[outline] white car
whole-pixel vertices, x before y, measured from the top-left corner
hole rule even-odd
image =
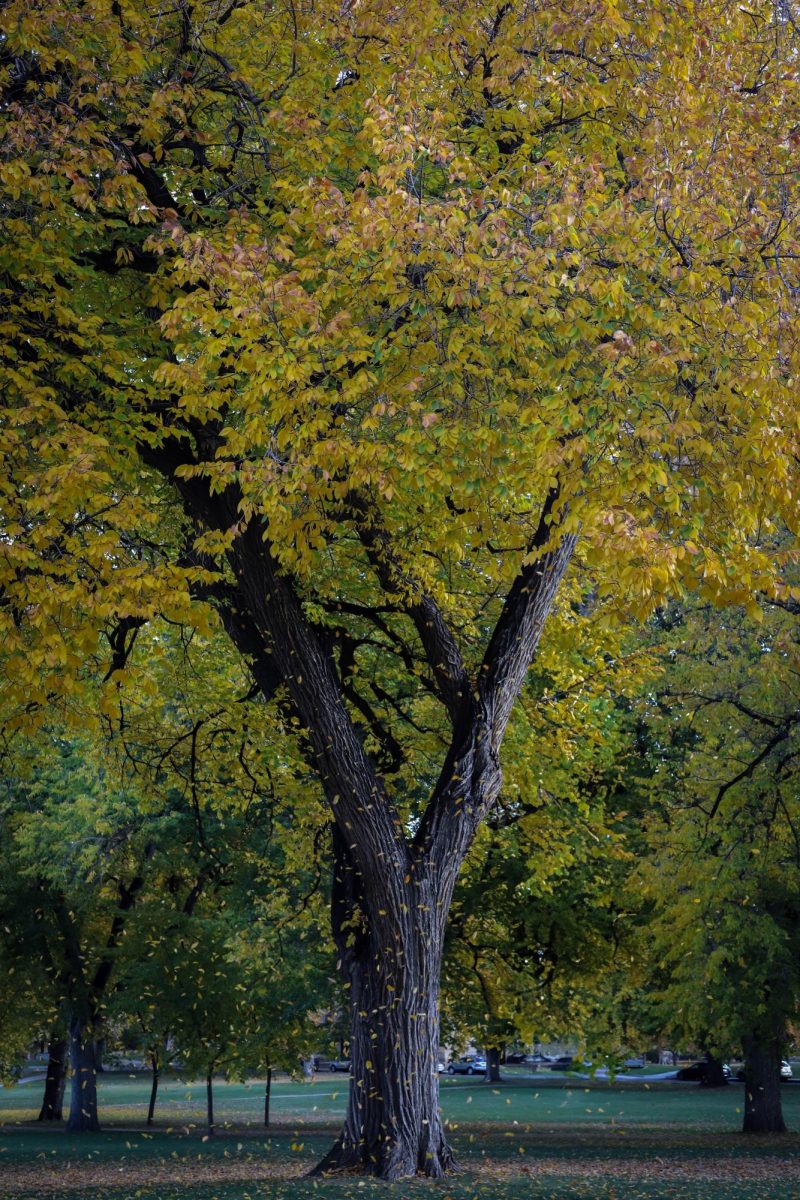
[[[788,1061],[782,1059],[780,1070],[780,1078],[782,1082],[788,1081],[793,1079],[793,1072],[791,1066]],[[744,1064],[737,1070],[736,1077],[738,1081],[745,1081],[745,1069]]]

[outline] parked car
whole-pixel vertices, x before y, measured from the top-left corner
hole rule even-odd
[[[317,1055],[313,1058],[314,1069],[320,1071],[343,1072],[349,1072],[351,1068],[351,1062],[350,1058],[330,1058],[325,1056]]]
[[[558,1071],[586,1071],[591,1069],[593,1065],[592,1060],[584,1059],[578,1059],[571,1055],[562,1055],[548,1062],[547,1065],[551,1070]]]
[[[624,1068],[628,1070],[638,1069],[642,1069],[646,1066],[644,1056],[634,1056],[626,1059],[624,1062]]]
[[[705,1060],[694,1063],[677,1071],[675,1078],[679,1081],[691,1081],[702,1082],[706,1081],[712,1068],[712,1064]],[[722,1070],[723,1076],[727,1079],[731,1077],[731,1070],[728,1064],[722,1064]]]
[[[537,1066],[551,1064],[553,1060],[551,1057],[540,1052],[534,1052],[536,1053],[526,1055],[524,1060],[526,1064]]]
[[[471,1056],[460,1059],[451,1061],[447,1068],[447,1073],[452,1075],[459,1074],[473,1075],[486,1072],[487,1066],[485,1058],[478,1056]]]
[[[780,1075],[781,1081],[787,1081],[793,1079],[793,1072],[791,1066],[787,1060],[781,1060]],[[745,1069],[744,1064],[737,1070],[736,1077],[738,1081],[745,1081]]]
[[[531,1057],[522,1051],[516,1052],[506,1053],[505,1060],[506,1065],[518,1065],[529,1062]]]

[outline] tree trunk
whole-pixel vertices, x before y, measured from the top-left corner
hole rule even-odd
[[[744,1133],[782,1133],[787,1131],[783,1116],[780,1089],[781,1043],[777,1038],[761,1039],[755,1036],[743,1037],[743,1047],[745,1058],[745,1102],[742,1128]]]
[[[152,1077],[151,1080],[151,1089],[146,1126],[152,1126],[153,1122],[159,1082],[159,1062],[157,1053],[154,1050],[151,1054]]]
[[[270,1105],[271,1095],[272,1069],[268,1067],[265,1087],[264,1106],[264,1127],[268,1129],[270,1124]]]
[[[707,1066],[706,1076],[701,1081],[700,1087],[720,1087],[728,1085],[728,1080],[724,1074],[722,1061],[712,1055],[707,1053],[705,1059]]]
[[[70,1066],[72,1070],[70,1111],[66,1129],[71,1132],[84,1132],[100,1130],[98,1114],[95,1061],[95,1047],[92,1023],[85,1017],[71,1015],[68,1023]]]
[[[438,1178],[456,1166],[446,1139],[439,1107],[438,1051],[439,1041],[438,1001],[444,923],[452,889],[437,901],[429,882],[407,876],[404,887],[387,870],[385,907],[372,912],[342,834],[334,827],[335,862],[332,911],[334,933],[349,993],[352,1077],[346,1118],[339,1139],[313,1173],[359,1169],[389,1181],[420,1174]]]
[[[346,1121],[338,1142],[317,1170],[359,1167],[388,1180],[421,1172],[438,1177],[453,1165],[438,1108],[438,1000],[444,927],[458,873],[476,832],[497,799],[501,785],[500,745],[561,581],[572,557],[578,534],[564,531],[569,506],[558,478],[552,480],[520,568],[506,596],[475,677],[464,662],[458,640],[433,597],[409,573],[366,490],[355,484],[342,499],[340,519],[348,530],[352,527],[383,592],[409,617],[416,630],[431,687],[450,717],[453,735],[434,789],[413,830],[407,828],[347,703],[360,700],[329,632],[320,630],[303,610],[313,591],[300,591],[283,567],[266,518],[257,513],[242,521],[248,502],[239,484],[204,478],[203,463],[214,459],[221,444],[218,433],[189,417],[177,430],[157,443],[143,438],[137,446],[141,458],[174,484],[195,529],[238,530],[226,553],[232,581],[214,592],[225,631],[246,658],[266,701],[285,688],[285,701],[305,732],[303,750],[321,781],[336,829],[334,852],[333,926],[351,1004],[353,1078]],[[386,750],[392,741],[361,704],[355,705]],[[358,887],[346,884],[339,867],[347,862],[360,871]]]
[[[48,1065],[43,1100],[38,1119],[40,1121],[61,1121],[63,1117],[63,1099],[65,1088],[67,1069],[67,1040],[62,1037],[50,1039],[48,1053]]]
[[[207,1113],[207,1133],[209,1137],[213,1136],[215,1131],[214,1120],[213,1097],[213,1086],[212,1073],[209,1072],[206,1079]]]
[[[486,1052],[486,1065],[485,1081],[491,1083],[500,1082],[501,1078],[500,1071],[501,1050],[496,1047],[489,1047]]]

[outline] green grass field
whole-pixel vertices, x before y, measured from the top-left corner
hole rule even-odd
[[[738,1133],[743,1095],[741,1085],[715,1092],[673,1083],[604,1084],[559,1080],[542,1076],[532,1079],[510,1078],[498,1087],[462,1077],[442,1080],[442,1106],[465,1174],[438,1184],[404,1183],[390,1190],[397,1196],[443,1200],[592,1200],[632,1200],[636,1197],[717,1200],[793,1200],[800,1195],[800,1136],[748,1139]],[[203,1141],[204,1087],[173,1079],[162,1084],[155,1129],[143,1130],[148,1094],[148,1078],[100,1077],[103,1134],[68,1138],[61,1129],[44,1129],[35,1122],[41,1087],[39,1081],[0,1092],[0,1197],[26,1200],[335,1200],[386,1196],[388,1186],[354,1178],[313,1181],[302,1177],[330,1144],[344,1110],[348,1082],[344,1076],[323,1075],[313,1084],[287,1080],[273,1085],[272,1130],[262,1128],[263,1084],[216,1084],[218,1134]],[[800,1128],[800,1086],[784,1089],[785,1112],[790,1128]]]

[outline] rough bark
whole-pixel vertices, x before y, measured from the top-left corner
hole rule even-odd
[[[49,1041],[47,1071],[43,1099],[38,1121],[61,1121],[63,1117],[63,1100],[66,1082],[68,1053],[67,1038],[55,1037]]]
[[[159,1066],[158,1054],[154,1052],[151,1055],[151,1065],[152,1071],[150,1096],[148,1109],[147,1126],[152,1126],[154,1120],[154,1116],[160,1075]]]
[[[500,1070],[501,1050],[497,1047],[489,1047],[486,1052],[486,1066],[485,1081],[491,1083],[500,1082],[501,1078]]]
[[[264,1127],[268,1129],[270,1125],[270,1107],[271,1095],[272,1073],[272,1069],[268,1068],[266,1077],[264,1101]]]
[[[456,1165],[447,1142],[439,1109],[438,1053],[439,1037],[438,1002],[444,922],[449,901],[447,886],[438,897],[428,881],[411,870],[403,880],[386,873],[382,908],[375,911],[345,839],[334,826],[335,863],[333,897],[333,927],[350,1002],[352,1076],[348,1108],[342,1134],[314,1173],[357,1168],[391,1181],[420,1173],[438,1178]]]
[[[88,1018],[78,1014],[72,1014],[68,1024],[68,1031],[70,1065],[72,1074],[70,1111],[67,1122],[67,1130],[71,1132],[85,1132],[98,1131],[100,1127],[98,1113],[96,1079],[94,1030]]]
[[[762,1039],[754,1035],[742,1039],[745,1058],[745,1099],[742,1130],[746,1133],[782,1133],[787,1131],[783,1116],[780,1089],[781,1045],[777,1038]]]

